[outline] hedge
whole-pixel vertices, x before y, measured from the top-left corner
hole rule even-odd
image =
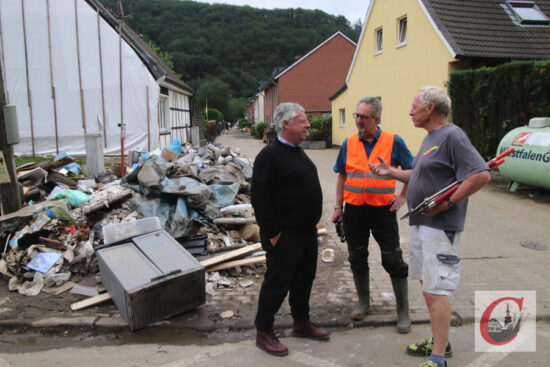
[[[326,141],[328,147],[332,146],[331,145],[332,133],[332,116],[326,115],[328,116],[319,116],[315,117],[311,116],[308,116],[309,124],[310,122],[311,127],[308,132],[307,140],[312,141]]]
[[[254,125],[254,127],[253,132],[251,129],[251,133],[255,138],[262,139],[263,137],[263,133],[266,127],[267,127],[267,123],[265,122],[258,122],[258,123]]]
[[[463,71],[455,71],[450,74],[448,89],[453,103],[452,110],[452,121],[466,132],[474,145],[486,159],[494,156],[501,140],[510,130],[528,124],[530,118],[550,116],[550,59],[540,61],[515,61],[495,67],[484,67],[479,69]]]

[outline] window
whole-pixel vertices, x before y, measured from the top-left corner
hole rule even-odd
[[[406,45],[407,41],[407,17],[404,17],[398,20],[398,46]]]
[[[506,2],[513,15],[517,19],[514,19],[522,25],[550,25],[550,20],[538,7],[534,2],[529,0],[523,1],[511,1],[509,0]]]
[[[345,109],[341,109],[339,110],[340,118],[340,127],[345,127]]]
[[[384,29],[380,28],[375,31],[376,33],[376,53],[381,53],[383,49],[383,30]]]
[[[159,128],[161,132],[166,131],[169,129],[168,113],[168,107],[167,98],[161,95],[159,99]]]

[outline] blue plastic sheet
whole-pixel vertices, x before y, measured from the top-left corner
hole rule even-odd
[[[48,197],[49,200],[54,200],[62,198],[67,198],[70,204],[74,209],[89,201],[89,197],[86,193],[76,190],[65,190],[56,193]]]
[[[234,183],[229,185],[219,184],[209,185],[210,189],[214,192],[214,197],[217,202],[221,204],[221,207],[232,205],[234,203],[240,187],[240,183]]]
[[[180,142],[179,138],[175,138],[171,144],[165,149],[167,149],[177,154],[180,154],[184,153],[181,142]]]
[[[63,167],[75,175],[80,175],[81,171],[82,170],[80,165],[75,162],[73,162]],[[74,159],[64,152],[61,152],[55,157],[54,162],[66,157]]]

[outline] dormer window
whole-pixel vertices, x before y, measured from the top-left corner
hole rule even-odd
[[[509,8],[516,19],[513,19],[517,22],[522,25],[550,25],[550,20],[539,8],[534,1],[529,0],[517,1],[511,0],[507,0],[506,3]]]
[[[407,42],[407,17],[403,17],[398,20],[398,46],[402,46],[406,44]]]
[[[383,50],[383,30],[384,29],[380,28],[375,31],[376,39],[376,54],[378,54],[382,52]]]

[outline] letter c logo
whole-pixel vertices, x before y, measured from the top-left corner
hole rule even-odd
[[[489,333],[488,329],[488,325],[490,317],[492,313],[495,308],[499,304],[504,301],[514,301],[519,307],[520,312],[522,309],[524,298],[503,297],[492,302],[483,313],[480,322],[480,331],[482,336],[487,343],[494,345],[504,345],[514,340],[517,335],[517,333],[513,335],[510,339],[502,342],[498,342],[492,339]]]

